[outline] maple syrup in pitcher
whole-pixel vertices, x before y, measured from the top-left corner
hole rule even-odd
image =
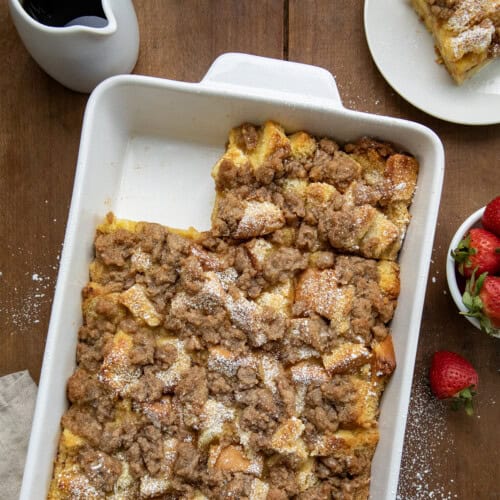
[[[22,41],[33,58],[46,73],[63,85],[75,91],[89,93],[102,81],[112,76],[130,73],[133,69],[137,60],[139,48],[139,32],[137,19],[132,0],[7,0],[12,19]]]
[[[77,25],[91,26],[97,28],[106,26],[108,22],[102,6],[101,0],[24,0],[22,3],[24,10],[35,20],[42,24],[53,27],[65,27]]]

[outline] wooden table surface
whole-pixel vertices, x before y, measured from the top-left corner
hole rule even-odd
[[[410,119],[430,126],[442,139],[446,154],[446,171],[421,330],[398,494],[401,499],[500,499],[499,457],[499,395],[500,342],[480,333],[458,314],[446,287],[445,260],[449,241],[462,219],[500,193],[500,125],[475,127],[457,125],[435,119],[413,107],[392,90],[380,74],[370,56],[363,29],[363,1],[354,0],[135,0],[141,35],[140,55],[134,73],[192,82],[199,81],[217,56],[228,51],[243,52],[322,66],[335,76],[343,102],[350,109]],[[26,369],[38,381],[72,188],[83,115],[88,96],[67,90],[46,75],[27,54],[8,15],[7,1],[0,2],[0,60],[4,60],[0,82],[0,375]],[[455,412],[430,397],[426,377],[431,354],[440,349],[452,350],[466,356],[479,371],[480,386],[475,417]]]

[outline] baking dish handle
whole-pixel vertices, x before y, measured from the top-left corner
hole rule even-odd
[[[271,96],[296,102],[320,102],[323,107],[343,108],[335,80],[331,73],[324,69],[316,66],[240,53],[227,53],[217,57],[200,83],[202,86],[221,89],[244,90],[247,95],[255,95],[259,97]]]

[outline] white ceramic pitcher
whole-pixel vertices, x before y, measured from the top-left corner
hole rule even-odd
[[[73,90],[81,92],[91,92],[98,83],[108,77],[119,74],[131,73],[136,63],[139,49],[139,32],[137,20],[132,0],[102,0],[102,8],[105,18],[96,23],[90,18],[82,17],[62,26],[51,26],[40,22],[29,14],[23,6],[24,0],[8,0],[11,16],[18,32],[27,50],[42,69],[63,85]]]

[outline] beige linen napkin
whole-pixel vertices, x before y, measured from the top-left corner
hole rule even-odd
[[[16,500],[19,496],[21,483],[36,397],[37,388],[27,370],[0,377],[0,481],[1,489],[0,498],[7,500]]]

